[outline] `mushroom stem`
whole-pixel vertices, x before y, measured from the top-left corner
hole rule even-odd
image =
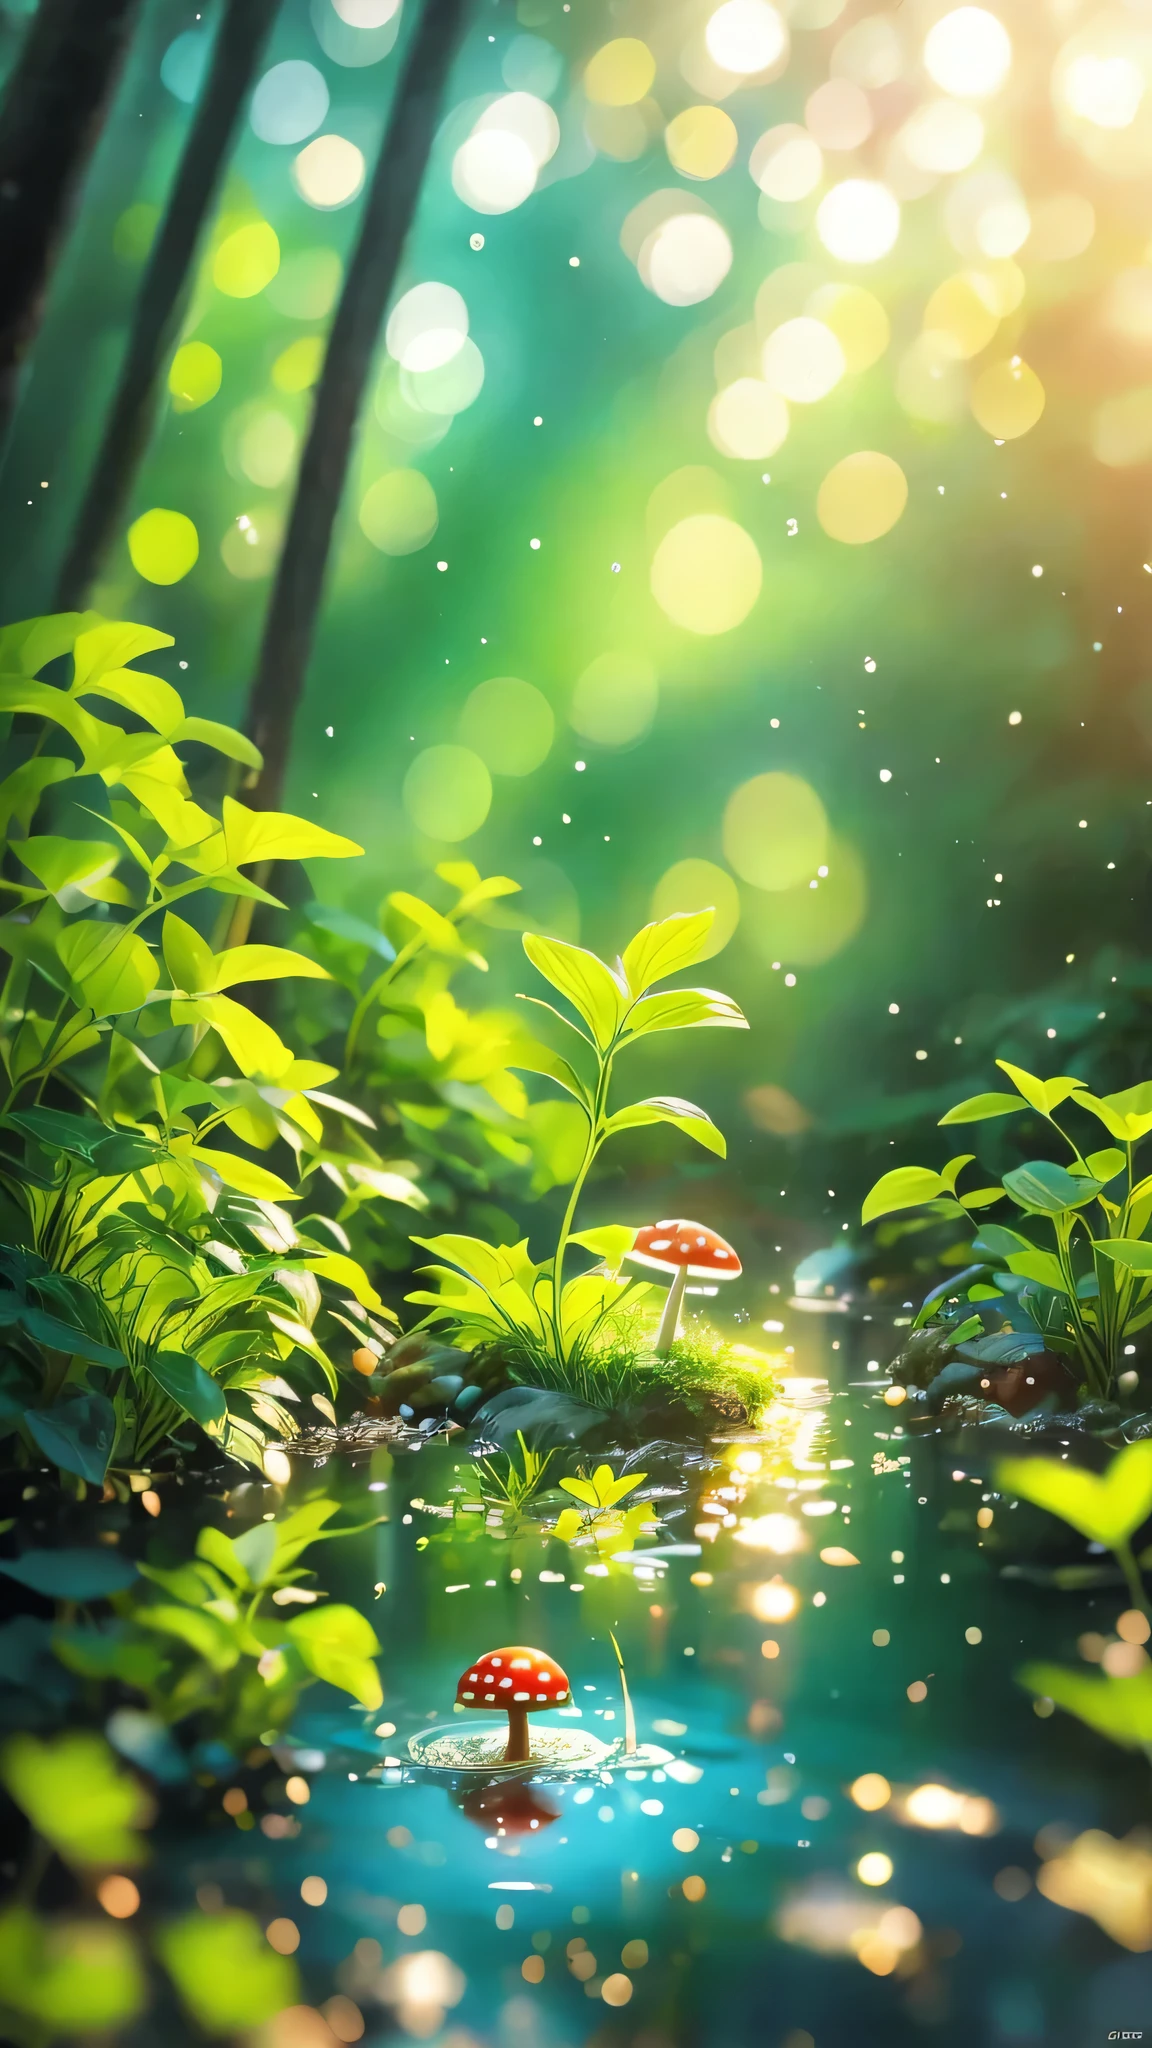
[[[508,1740],[503,1759],[506,1763],[519,1763],[530,1761],[530,1738],[527,1708],[510,1704],[507,1708],[509,1728]]]
[[[668,1353],[678,1334],[680,1313],[687,1279],[687,1268],[682,1266],[677,1271],[667,1295],[656,1340],[656,1353],[662,1357]]]

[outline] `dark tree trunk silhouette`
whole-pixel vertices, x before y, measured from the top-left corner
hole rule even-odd
[[[435,131],[443,91],[463,30],[467,0],[428,0],[410,46],[368,192],[357,241],[331,331],[249,701],[246,727],[264,756],[264,768],[244,794],[256,808],[276,809],[282,796],[295,716],[302,693],[320,606],[330,546],[368,373],[417,202]]]
[[[140,290],[114,398],[57,587],[56,606],[63,611],[81,606],[119,528],[129,493],[152,432],[160,380],[179,331],[199,243],[218,188],[240,109],[281,0],[228,0],[215,37],[212,60]]]
[[[0,108],[0,338],[0,443],[5,438],[17,400],[21,370],[39,328],[49,278],[82,179],[101,130],[141,0],[40,0]]]

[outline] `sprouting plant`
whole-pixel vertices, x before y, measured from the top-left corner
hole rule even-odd
[[[541,1454],[528,1445],[522,1432],[517,1431],[521,1462],[519,1466],[510,1452],[501,1454],[504,1463],[499,1465],[493,1456],[481,1459],[467,1469],[467,1476],[476,1484],[482,1504],[489,1510],[509,1511],[514,1517],[522,1514],[542,1489],[547,1469],[554,1455],[553,1449]]]
[[[1119,1563],[1134,1604],[1148,1614],[1149,1609],[1140,1570],[1131,1548],[1131,1538],[1152,1513],[1152,1438],[1128,1444],[1114,1456],[1105,1472],[1099,1476],[1059,1459],[1037,1457],[1001,1459],[996,1468],[996,1486],[1060,1517],[1083,1535],[1112,1551]]]
[[[940,1171],[911,1165],[886,1173],[867,1196],[862,1213],[865,1222],[908,1208],[925,1207],[937,1214],[963,1217],[1008,1198],[1048,1243],[998,1223],[982,1223],[972,1253],[999,1270],[980,1270],[967,1296],[972,1303],[1014,1295],[1048,1348],[1069,1358],[1087,1395],[1106,1398],[1114,1388],[1124,1341],[1152,1322],[1152,1174],[1140,1174],[1135,1157],[1138,1144],[1152,1132],[1152,1082],[1100,1099],[1070,1075],[1044,1081],[1003,1060],[997,1061],[1017,1092],[980,1094],[955,1106],[940,1120],[944,1126],[978,1123],[1031,1111],[1055,1132],[1072,1156],[1067,1167],[1037,1158],[1003,1173],[1002,1183],[960,1192],[959,1179],[975,1155],[956,1155]],[[1086,1153],[1054,1113],[1065,1103],[1096,1119],[1114,1143]],[[952,1332],[953,1343],[980,1330],[979,1318],[971,1318]]]
[[[622,1053],[651,1033],[704,1026],[747,1028],[746,1019],[730,997],[702,987],[654,990],[654,984],[697,961],[706,947],[713,910],[674,916],[646,927],[632,940],[614,969],[583,948],[528,933],[522,942],[530,960],[584,1021],[578,1024],[539,997],[525,998],[557,1019],[581,1043],[577,1063],[539,1042],[518,1050],[512,1064],[555,1081],[572,1101],[571,1163],[558,1179],[572,1182],[554,1254],[546,1263],[530,1260],[527,1245],[493,1247],[472,1237],[454,1235],[412,1240],[450,1263],[424,1270],[438,1282],[438,1291],[416,1291],[407,1298],[432,1308],[428,1322],[449,1321],[463,1341],[499,1341],[515,1371],[524,1367],[535,1377],[550,1370],[569,1380],[574,1370],[591,1365],[620,1328],[620,1311],[640,1301],[646,1285],[620,1277],[619,1266],[635,1240],[635,1231],[618,1225],[579,1233],[574,1228],[577,1206],[592,1167],[605,1143],[627,1131],[659,1124],[675,1126],[717,1156],[725,1156],[725,1139],[704,1110],[678,1097],[657,1097],[613,1108],[610,1097],[615,1064]],[[602,1267],[565,1284],[566,1251],[573,1243],[597,1255]]]
[[[639,1503],[621,1513],[619,1505],[645,1481],[647,1474],[643,1472],[617,1477],[605,1462],[597,1467],[590,1476],[582,1469],[576,1478],[563,1478],[558,1485],[581,1505],[562,1510],[551,1532],[563,1542],[603,1539],[627,1544],[635,1539],[642,1529],[651,1526],[654,1516],[647,1504]]]
[[[577,1478],[565,1477],[559,1481],[560,1488],[590,1509],[594,1514],[612,1509],[646,1479],[645,1472],[617,1477],[605,1462],[596,1468],[590,1478],[583,1474]]]

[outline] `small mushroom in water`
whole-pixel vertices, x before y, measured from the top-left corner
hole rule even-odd
[[[737,1252],[716,1232],[699,1223],[683,1219],[670,1219],[639,1229],[632,1249],[626,1257],[674,1276],[663,1311],[655,1346],[658,1355],[666,1355],[676,1338],[686,1283],[689,1276],[715,1281],[738,1277],[743,1269]]]
[[[531,1755],[528,1714],[571,1703],[569,1680],[557,1661],[535,1648],[511,1645],[485,1654],[463,1673],[458,1684],[456,1704],[475,1711],[498,1706],[508,1714],[509,1733],[503,1761],[507,1763],[529,1762]]]

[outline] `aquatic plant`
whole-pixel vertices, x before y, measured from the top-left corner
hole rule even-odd
[[[1009,1297],[1040,1339],[1039,1346],[1067,1358],[1085,1397],[1107,1398],[1114,1390],[1124,1343],[1152,1320],[1152,1174],[1141,1174],[1136,1165],[1136,1149],[1152,1130],[1152,1081],[1100,1099],[1070,1075],[1041,1080],[1006,1061],[997,1061],[1016,1093],[988,1092],[958,1103],[939,1120],[943,1126],[982,1123],[1031,1111],[1054,1131],[1072,1156],[1067,1167],[1039,1158],[1005,1171],[1001,1183],[960,1191],[959,1180],[976,1155],[957,1155],[938,1171],[918,1166],[897,1167],[878,1180],[863,1203],[862,1220],[866,1223],[904,1209],[925,1207],[934,1215],[967,1217],[1008,1198],[1040,1238],[995,1222],[982,1223],[971,1250],[985,1264],[930,1294],[916,1325],[923,1325],[967,1284],[966,1300],[975,1305]],[[940,1325],[953,1347],[975,1337],[973,1361],[1003,1362],[978,1313]],[[1114,1143],[1086,1154],[1053,1113],[1067,1103],[1101,1124]]]
[[[539,1454],[526,1441],[521,1431],[516,1434],[520,1451],[520,1465],[510,1452],[479,1459],[462,1470],[486,1510],[520,1516],[533,1503],[544,1487],[546,1472],[554,1454],[551,1450]]]
[[[8,1089],[0,1114],[0,1432],[14,1439],[17,1461],[47,1457],[79,1483],[101,1483],[109,1467],[142,1461],[189,1421],[206,1431],[230,1454],[258,1463],[267,1440],[294,1430],[280,1393],[339,1385],[319,1327],[323,1281],[352,1297],[352,1328],[387,1311],[339,1232],[318,1216],[295,1227],[280,1204],[295,1199],[293,1185],[250,1156],[282,1145],[296,1181],[314,1167],[323,1128],[315,1105],[337,1069],[297,1057],[263,1018],[228,991],[259,981],[328,978],[320,962],[275,945],[214,946],[182,913],[190,903],[278,902],[254,876],[276,862],[357,855],[355,843],[291,815],[252,811],[227,794],[211,809],[192,797],[182,747],[255,769],[261,757],[243,734],[187,713],[179,693],[165,679],[128,665],[173,641],[157,630],[84,613],[28,620],[0,632],[0,711],[18,724],[8,748],[15,765],[0,786],[1,887],[11,906],[0,919],[0,947],[9,957],[0,1006],[0,1055]],[[46,682],[39,672],[71,658],[66,681]]]
[[[584,1021],[581,1026],[538,997],[525,998],[553,1016],[581,1041],[583,1072],[550,1046],[535,1043],[517,1051],[512,1064],[554,1080],[575,1104],[568,1114],[577,1142],[565,1177],[572,1184],[551,1258],[533,1261],[527,1244],[493,1246],[480,1239],[456,1234],[412,1240],[446,1262],[423,1270],[437,1288],[413,1290],[406,1298],[430,1309],[425,1324],[448,1323],[454,1341],[464,1346],[496,1345],[514,1378],[596,1399],[596,1380],[613,1382],[612,1405],[639,1386],[634,1365],[642,1343],[635,1311],[651,1290],[648,1284],[623,1276],[619,1268],[638,1240],[635,1229],[612,1225],[579,1232],[574,1227],[577,1206],[591,1169],[605,1143],[629,1130],[661,1124],[677,1127],[712,1152],[724,1157],[724,1139],[704,1110],[677,1097],[659,1097],[613,1108],[609,1102],[614,1065],[621,1052],[653,1032],[707,1026],[746,1028],[746,1020],[731,999],[711,990],[688,987],[654,992],[654,984],[697,960],[706,945],[714,913],[708,910],[650,924],[630,942],[616,970],[581,948],[531,933],[523,937],[526,954]],[[563,1270],[570,1245],[592,1252],[600,1264],[566,1283]]]

